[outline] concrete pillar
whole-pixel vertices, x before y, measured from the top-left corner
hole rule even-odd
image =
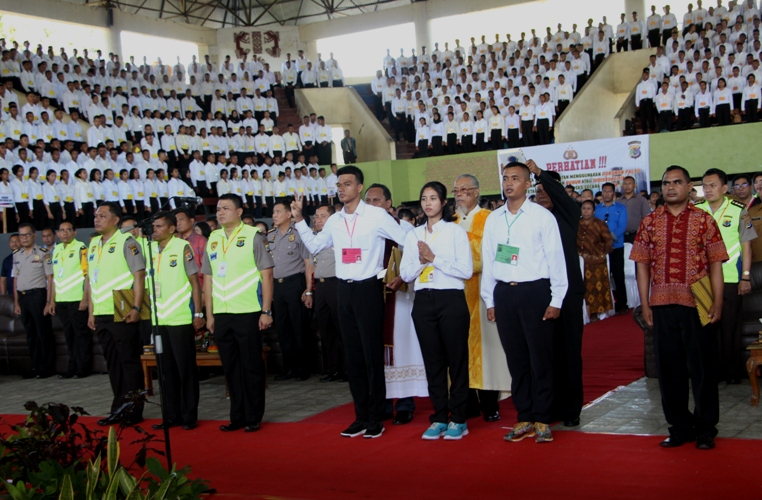
[[[109,51],[119,56],[119,59],[122,63],[122,67],[124,64],[124,55],[122,51],[121,36],[121,26],[120,12],[115,8],[111,10],[112,18],[111,16],[112,25],[108,27],[109,41],[110,44]],[[104,10],[104,14],[108,20],[109,15],[108,11]],[[108,21],[104,24],[104,25],[108,25]]]
[[[632,12],[638,12],[638,19],[645,20],[649,11],[646,10],[646,4],[645,0],[625,0],[624,5],[625,6],[624,10],[627,15],[627,20],[630,21]]]
[[[427,48],[427,53],[431,54],[432,46],[430,31],[430,19],[428,15],[426,2],[416,2],[411,5],[413,8],[413,14],[412,18],[415,26],[416,40],[416,54],[421,55],[421,47],[426,46]],[[406,54],[410,55],[409,48],[404,47]]]

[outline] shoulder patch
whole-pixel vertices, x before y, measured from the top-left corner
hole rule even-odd
[[[737,207],[744,209],[746,208],[746,205],[743,203],[735,199],[731,199],[731,204],[736,206]]]
[[[128,248],[132,254],[133,255],[135,256],[140,254],[140,250],[137,244],[133,243],[132,243],[128,245]]]
[[[190,247],[191,246],[186,246],[184,253],[184,255],[185,259],[189,262],[193,260],[194,259],[194,255]]]

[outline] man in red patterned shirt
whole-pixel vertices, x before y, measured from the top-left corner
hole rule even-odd
[[[177,212],[176,216],[177,220],[177,236],[188,241],[193,251],[195,261],[200,270],[207,241],[205,237],[194,232],[194,216],[191,209],[185,209]],[[199,274],[200,286],[203,288],[203,275]]]
[[[642,304],[643,319],[653,328],[657,367],[664,414],[669,425],[670,436],[661,443],[662,447],[672,448],[695,440],[698,449],[713,449],[719,418],[719,403],[716,369],[716,325],[721,316],[724,281],[721,264],[729,258],[717,224],[711,215],[695,207],[688,201],[692,186],[688,172],[680,166],[670,166],[662,177],[662,194],[666,203],[642,219],[630,257],[636,263],[638,286]],[[714,298],[709,314],[711,324],[702,327],[690,285],[709,274]],[[688,409],[688,376],[692,384],[695,407],[693,414]]]

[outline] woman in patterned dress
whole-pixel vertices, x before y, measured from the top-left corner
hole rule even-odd
[[[605,313],[613,308],[606,257],[612,249],[613,238],[605,222],[594,217],[595,204],[587,199],[581,206],[582,216],[579,227],[577,239],[578,252],[584,258],[585,289],[585,299],[591,321],[599,319],[597,315]]]

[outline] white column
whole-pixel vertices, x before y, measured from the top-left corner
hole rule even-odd
[[[639,19],[645,20],[649,11],[646,10],[646,4],[645,0],[625,0],[624,4],[625,8],[625,12],[627,16],[626,18],[629,22],[632,18],[631,16],[632,12],[637,12]]]

